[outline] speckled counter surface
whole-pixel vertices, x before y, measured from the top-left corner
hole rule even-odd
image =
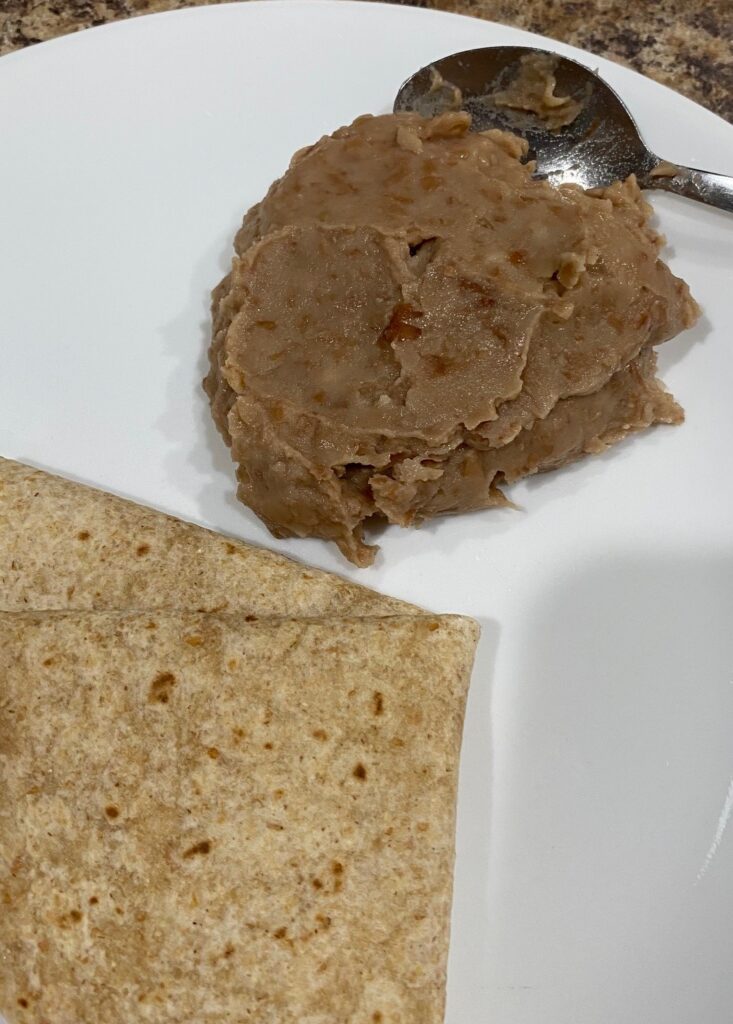
[[[520,5],[514,0],[408,0],[416,6],[436,8],[474,16],[537,32],[575,45],[626,64],[674,88],[733,122],[733,0],[625,0],[524,0]],[[193,6],[196,0],[0,0],[0,54],[77,30],[136,15]],[[198,3],[216,3],[222,0],[198,0]]]

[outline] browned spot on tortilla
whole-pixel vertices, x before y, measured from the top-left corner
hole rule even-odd
[[[204,839],[188,848],[183,854],[184,858],[190,858],[199,855],[207,855],[211,849],[211,841],[207,839]]]
[[[158,674],[153,680],[150,686],[148,700],[149,703],[168,704],[172,691],[177,681],[173,673],[166,671]]]

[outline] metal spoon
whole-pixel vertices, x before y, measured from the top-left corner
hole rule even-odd
[[[587,188],[602,187],[635,174],[641,187],[661,189],[733,212],[733,177],[672,164],[659,158],[647,148],[630,113],[618,95],[597,74],[578,62],[541,49],[504,46],[469,50],[443,58],[421,69],[401,86],[394,104],[395,112],[414,111],[430,117],[447,109],[464,109],[472,114],[472,131],[501,128],[525,137],[530,146],[529,158],[536,160],[536,175],[557,184],[573,182]],[[566,96],[580,104],[580,114],[567,126],[552,130],[542,118],[528,111],[496,106],[491,96],[507,88],[520,71],[520,59],[538,54],[552,59],[556,96]]]

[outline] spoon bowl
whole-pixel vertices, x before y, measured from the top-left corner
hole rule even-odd
[[[572,182],[586,188],[604,187],[635,173],[641,188],[660,188],[733,211],[733,178],[668,163],[651,152],[643,141],[630,112],[615,91],[592,70],[578,62],[546,50],[513,46],[474,49],[450,55],[419,70],[400,87],[394,106],[395,112],[413,111],[429,117],[450,110],[463,109],[472,114],[472,130],[502,129],[524,137],[529,145],[528,158],[536,162],[535,174],[556,185]],[[522,61],[534,57],[544,60],[554,80],[554,89],[550,81],[550,102],[566,96],[578,113],[566,124],[555,129],[542,114],[496,102],[495,97],[516,81],[523,67]]]

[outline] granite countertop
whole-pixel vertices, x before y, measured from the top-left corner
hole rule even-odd
[[[733,122],[733,0],[639,0],[633,5],[624,0],[526,0],[519,6],[515,0],[406,0],[417,6],[435,8],[484,18],[550,36],[626,64],[675,89]],[[0,54],[77,30],[135,15],[217,2],[222,0],[0,0]]]

